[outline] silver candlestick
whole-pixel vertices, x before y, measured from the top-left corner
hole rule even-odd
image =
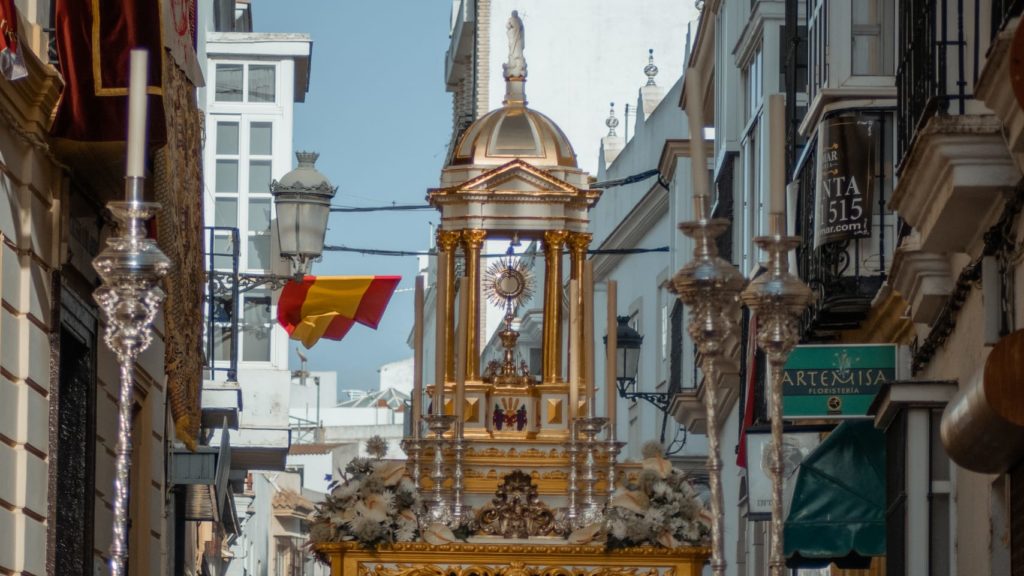
[[[416,438],[406,438],[402,440],[402,449],[409,456],[410,474],[415,488],[418,492],[420,490],[422,473],[421,462],[422,445],[420,439]]]
[[[452,441],[453,459],[452,512],[452,527],[456,527],[460,525],[468,511],[463,502],[464,490],[464,472],[463,467],[464,453],[463,422],[456,422]]]
[[[439,523],[447,525],[451,523],[452,515],[451,504],[444,495],[443,484],[445,478],[443,449],[445,444],[444,434],[449,430],[455,418],[451,415],[432,414],[424,417],[427,421],[429,429],[435,433],[433,469],[431,476],[433,484],[432,490],[433,494],[431,504],[428,510],[428,517],[431,523]]]
[[[605,450],[607,457],[607,487],[606,504],[609,505],[614,497],[616,490],[615,486],[617,478],[617,457],[623,444],[615,441],[614,431],[609,428],[608,437],[605,442]]]
[[[576,430],[578,419],[571,419],[569,427],[569,439],[566,445],[569,466],[568,477],[568,487],[567,491],[568,501],[568,505],[566,509],[565,518],[567,528],[571,531],[577,527],[578,515],[578,477],[577,464],[579,448],[578,446]]]
[[[120,368],[118,434],[116,456],[113,540],[111,547],[111,575],[120,576],[126,572],[128,525],[127,504],[130,479],[131,431],[131,416],[133,400],[133,377],[135,361],[152,341],[152,324],[165,295],[158,284],[171,268],[171,262],[160,250],[155,241],[146,237],[145,223],[159,208],[158,204],[138,201],[142,197],[143,177],[130,177],[125,179],[130,201],[108,203],[107,207],[119,224],[120,234],[107,240],[107,246],[92,262],[103,283],[95,290],[94,296],[106,320],[104,340],[117,357]]]
[[[691,310],[688,330],[701,353],[705,387],[704,400],[707,421],[709,486],[712,521],[712,552],[711,565],[713,576],[724,576],[726,567],[724,548],[724,505],[721,476],[722,467],[718,432],[717,397],[717,365],[721,358],[723,343],[734,330],[738,311],[738,297],[746,281],[732,264],[719,257],[715,239],[728,229],[728,219],[708,219],[707,200],[706,196],[694,196],[694,209],[697,220],[681,223],[679,227],[685,235],[694,239],[694,257],[673,278],[674,288],[680,298]]]
[[[770,570],[771,576],[784,576],[785,560],[783,556],[783,468],[782,449],[783,443],[782,383],[783,369],[790,353],[799,341],[799,321],[806,308],[813,301],[813,294],[809,287],[789,270],[788,252],[801,244],[800,237],[785,235],[785,223],[783,214],[770,214],[770,235],[755,238],[755,242],[767,255],[767,270],[752,281],[741,297],[752,313],[757,315],[757,344],[764,351],[771,368],[770,391],[770,412],[772,442],[771,477],[773,490],[772,499]]]
[[[597,470],[596,459],[597,443],[596,436],[604,427],[609,419],[602,417],[590,417],[577,420],[579,430],[584,434],[584,471],[583,480],[584,484],[583,505],[579,513],[578,522],[581,527],[600,522],[603,518],[602,508],[596,497]]]

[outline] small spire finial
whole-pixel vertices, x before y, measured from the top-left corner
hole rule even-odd
[[[605,124],[609,129],[607,136],[612,137],[617,136],[615,129],[619,124],[619,120],[615,117],[614,102],[610,102],[610,108],[609,115],[605,122]]]
[[[653,49],[649,49],[649,58],[647,66],[644,67],[643,72],[648,78],[646,85],[649,86],[656,86],[655,78],[659,71],[658,67],[654,64],[653,57]]]

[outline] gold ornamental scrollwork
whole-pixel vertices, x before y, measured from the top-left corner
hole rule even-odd
[[[439,249],[444,252],[451,252],[457,247],[461,237],[461,231],[456,231],[442,230],[438,229],[436,236],[436,242]]]
[[[501,536],[505,538],[525,538],[557,534],[557,529],[554,513],[539,499],[537,486],[530,475],[520,470],[516,470],[504,476],[503,482],[498,488],[492,501],[478,513],[477,520],[480,530],[483,534]]]
[[[650,567],[606,566],[601,567],[579,566],[535,566],[516,561],[503,565],[448,565],[444,566],[415,564],[402,564],[390,565],[376,564],[371,567],[361,563],[356,576],[675,576],[674,569],[667,567],[662,569]]]

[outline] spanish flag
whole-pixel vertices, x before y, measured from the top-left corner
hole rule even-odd
[[[355,322],[376,329],[392,295],[400,280],[401,276],[340,276],[326,277],[306,276],[302,282],[290,282],[284,287],[278,303],[278,321],[290,335],[291,339],[300,340],[306,348],[310,348],[322,337],[334,340],[341,340]]]

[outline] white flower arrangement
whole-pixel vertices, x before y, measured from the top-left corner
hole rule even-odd
[[[710,516],[699,499],[697,492],[688,476],[661,456],[661,446],[645,445],[643,467],[637,483],[619,489],[609,505],[604,524],[607,549],[613,549],[637,546],[652,546],[672,548],[688,545],[703,545],[707,543],[711,533]]]
[[[407,475],[404,462],[383,461],[387,444],[377,436],[367,442],[371,458],[355,458],[347,464],[340,480],[323,502],[317,506],[310,532],[310,543],[355,541],[367,549],[373,549],[382,544],[417,540],[419,533],[418,513],[422,507],[422,501],[414,484]]]

